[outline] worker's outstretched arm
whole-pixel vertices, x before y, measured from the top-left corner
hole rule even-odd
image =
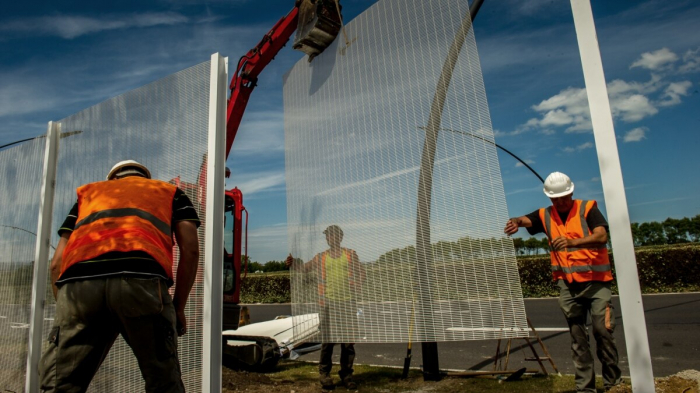
[[[596,246],[604,247],[608,241],[607,230],[602,226],[598,226],[593,229],[592,234],[583,238],[571,239],[563,237],[559,237],[552,240],[552,248],[555,250],[564,250],[565,248],[586,247],[598,247]]]
[[[173,302],[176,310],[178,335],[183,336],[187,331],[187,323],[184,310],[190,292],[196,277],[199,259],[199,245],[197,233],[197,227],[195,223],[191,221],[178,221],[175,226],[175,234],[180,252],[180,258],[177,271]]]
[[[312,265],[311,264],[315,259],[316,261],[316,257],[315,256],[313,260],[306,263],[303,263],[301,268],[304,273],[308,273],[311,269]],[[290,267],[294,264],[295,260],[292,255],[293,254],[289,253],[288,256],[285,261],[285,265],[289,268]]]
[[[520,217],[510,218],[507,223],[504,229],[504,233],[510,236],[511,235],[517,232],[520,227],[532,227],[532,223],[530,219],[524,215]]]
[[[71,233],[69,231],[62,234],[52,259],[50,263],[50,272],[53,294],[55,299],[57,299],[57,293],[58,289],[56,285],[56,281],[58,280],[62,263],[62,255],[64,251]]]

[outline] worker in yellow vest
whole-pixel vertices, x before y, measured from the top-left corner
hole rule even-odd
[[[196,276],[199,257],[198,227],[200,223],[197,214],[188,197],[174,185],[151,179],[151,173],[144,165],[132,160],[117,163],[108,174],[107,180],[83,185],[77,189],[77,201],[59,229],[60,241],[51,262],[50,271],[56,305],[54,325],[49,336],[49,345],[40,362],[41,392],[85,392],[117,337],[120,333],[136,357],[148,392],[184,392],[177,352],[177,337],[187,333],[185,305]],[[177,275],[173,275],[173,232],[180,252]],[[174,284],[173,298],[167,289]]]
[[[320,382],[323,390],[333,389],[334,385],[333,380],[330,375],[332,368],[332,356],[334,343],[329,343],[332,337],[345,336],[357,336],[358,332],[357,311],[356,301],[364,275],[358,256],[354,250],[342,247],[343,231],[338,225],[331,225],[323,231],[330,249],[315,255],[311,261],[298,268],[305,273],[316,273],[318,285],[318,303],[320,307],[319,317],[320,339],[322,343],[319,366]],[[343,386],[353,390],[357,388],[357,384],[352,378],[355,353],[354,343],[341,343],[340,368],[339,375]],[[294,259],[290,253],[285,262],[288,267],[293,265]]]
[[[539,209],[527,215],[509,219],[503,231],[508,235],[516,233],[520,227],[525,227],[531,235],[544,232],[550,243],[551,267],[553,277],[560,289],[559,303],[568,323],[572,340],[573,359],[576,370],[575,382],[577,392],[595,392],[595,382],[594,361],[591,353],[586,325],[588,315],[590,313],[598,358],[601,362],[605,388],[609,389],[620,382],[621,373],[618,363],[618,352],[613,334],[615,326],[614,310],[611,301],[611,285],[613,278],[607,247],[607,222],[597,207],[596,201],[573,200],[574,183],[564,173],[554,172],[547,177],[544,184],[544,193],[552,201],[552,206]]]

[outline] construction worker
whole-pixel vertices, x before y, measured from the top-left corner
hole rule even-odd
[[[51,262],[50,271],[56,305],[54,325],[49,336],[49,345],[40,362],[41,392],[85,392],[117,337],[120,333],[136,357],[148,392],[184,392],[177,352],[177,337],[187,333],[185,305],[196,275],[199,253],[197,230],[199,219],[188,197],[174,185],[151,179],[150,171],[137,161],[128,160],[117,163],[109,172],[107,180],[83,185],[77,189],[77,201],[59,230],[60,240]],[[167,288],[174,284],[173,268],[173,231],[180,251],[174,295],[170,296]]]
[[[314,256],[312,260],[304,264],[300,269],[305,273],[316,273],[318,278],[319,314],[320,340],[322,344],[319,365],[320,383],[323,390],[329,390],[334,388],[333,380],[330,375],[332,368],[332,358],[334,343],[327,343],[331,338],[340,335],[356,336],[358,331],[356,299],[363,277],[363,273],[356,252],[350,249],[341,247],[343,232],[339,226],[331,225],[322,231],[330,248]],[[341,343],[340,366],[339,374],[342,385],[349,389],[356,389],[357,385],[352,378],[355,353],[354,343]],[[291,267],[295,260],[290,253],[286,260],[286,265]]]
[[[620,382],[621,372],[618,363],[618,353],[614,337],[615,318],[611,297],[611,284],[613,279],[607,247],[607,222],[597,207],[596,201],[573,200],[574,183],[564,173],[554,172],[547,177],[544,184],[544,193],[552,201],[552,206],[539,209],[527,215],[509,219],[503,231],[509,235],[516,233],[519,227],[525,227],[531,235],[544,232],[549,240],[551,251],[551,266],[553,277],[560,289],[559,303],[568,323],[572,340],[573,361],[576,369],[575,382],[577,392],[595,392],[595,380],[594,361],[591,353],[586,325],[588,313],[591,317],[598,358],[602,364],[603,379],[606,390]]]

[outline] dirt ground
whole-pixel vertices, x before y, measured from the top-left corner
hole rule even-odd
[[[495,379],[459,378],[446,378],[438,382],[424,382],[420,372],[413,369],[407,380],[400,379],[400,370],[365,366],[356,366],[355,379],[360,387],[355,392],[397,393],[402,392],[420,393],[497,392],[538,393],[542,392],[561,393],[573,392],[573,376],[527,377],[515,382],[503,382]],[[280,363],[273,372],[263,373],[223,368],[222,377],[222,393],[240,392],[259,393],[317,393],[321,391],[318,381],[317,365],[308,363],[287,361]],[[672,376],[656,379],[656,393],[700,393],[700,371],[686,370]],[[612,389],[609,393],[633,393],[628,380]],[[336,387],[333,393],[344,393],[349,391],[343,387]],[[599,381],[599,392],[603,391]],[[334,375],[337,383],[338,377]]]
[[[696,370],[686,370],[675,374],[675,375],[663,378],[657,378],[655,381],[655,387],[656,393],[700,393],[700,372]],[[612,393],[631,393],[632,389],[630,383],[625,383],[615,387],[608,392]]]

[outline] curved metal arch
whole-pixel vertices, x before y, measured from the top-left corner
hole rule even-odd
[[[423,315],[433,315],[432,294],[432,288],[428,265],[432,263],[430,223],[433,175],[437,142],[445,103],[450,83],[462,48],[472,26],[472,21],[479,9],[483,0],[475,0],[470,8],[470,12],[465,16],[451,44],[438,81],[434,98],[432,102],[428,123],[425,129],[425,139],[422,153],[419,177],[416,222],[416,262],[414,279],[418,293],[418,301],[423,307]],[[422,347],[424,370],[424,380],[435,380],[440,379],[439,366],[437,351],[437,342],[423,342]],[[424,277],[426,285],[422,286],[417,277]]]

